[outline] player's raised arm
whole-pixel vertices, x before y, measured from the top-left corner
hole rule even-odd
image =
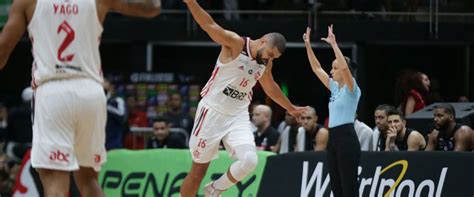
[[[195,1],[197,0],[184,0],[193,17],[202,29],[210,36],[213,41],[223,46],[231,48],[235,48],[241,51],[241,47],[243,44],[239,35],[234,32],[230,31],[224,29],[216,23],[212,17]]]

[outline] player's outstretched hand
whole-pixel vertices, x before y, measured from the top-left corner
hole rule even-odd
[[[297,122],[298,121],[301,114],[302,113],[307,111],[310,109],[306,106],[304,107],[294,106],[293,109],[288,110],[288,113],[296,118]]]

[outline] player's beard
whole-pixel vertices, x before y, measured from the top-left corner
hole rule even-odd
[[[449,127],[448,121],[446,121],[442,122],[444,121],[440,122],[439,124],[435,124],[436,127],[438,127],[439,131],[444,133],[448,131],[447,130]]]
[[[260,48],[258,51],[257,49],[256,61],[258,64],[265,65],[267,64],[267,60],[265,60],[262,58],[262,54],[265,47]]]

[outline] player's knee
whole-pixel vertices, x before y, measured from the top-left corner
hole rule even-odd
[[[258,162],[258,158],[256,153],[254,152],[246,152],[244,158],[242,162],[243,162],[243,168],[247,170],[246,171],[250,172],[254,170],[257,166]]]

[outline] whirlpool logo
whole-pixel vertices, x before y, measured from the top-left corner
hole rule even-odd
[[[405,176],[409,167],[409,164],[407,160],[398,160],[384,167],[380,166],[376,167],[372,175],[368,177],[360,177],[364,169],[359,166],[358,171],[358,179],[360,184],[359,189],[359,196],[374,196],[393,197],[406,196],[407,194],[411,197],[426,196],[434,196],[438,197],[442,196],[442,192],[448,169],[447,167],[443,167],[440,171],[439,176],[435,176],[438,174],[433,174],[430,178],[422,180],[417,180],[405,179]],[[309,194],[314,188],[315,192],[315,196],[322,196],[327,192],[330,179],[328,173],[323,175],[323,162],[318,162],[311,174],[310,175],[309,162],[304,161],[302,174],[300,196],[303,197],[309,196]],[[389,172],[392,174],[398,174],[398,176],[390,177],[383,176]],[[401,170],[393,167],[400,166]],[[429,179],[435,177],[435,179]]]

